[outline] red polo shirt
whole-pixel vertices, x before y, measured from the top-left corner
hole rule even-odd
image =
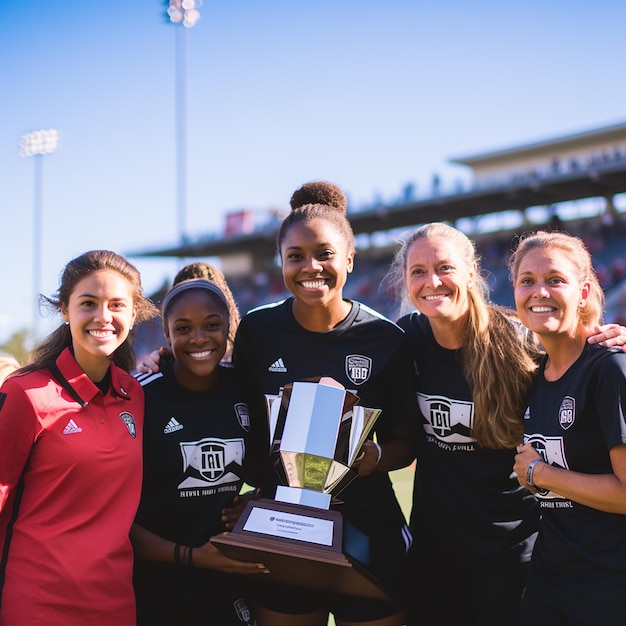
[[[104,395],[82,370],[68,348],[58,357],[56,378],[47,369],[16,376],[5,381],[0,393],[0,541],[4,574],[0,611],[0,626],[22,626],[29,624],[76,626],[135,626],[135,604],[132,583],[133,552],[128,536],[140,498],[142,471],[141,461],[144,402],[142,388],[132,376],[112,364],[110,389]]]

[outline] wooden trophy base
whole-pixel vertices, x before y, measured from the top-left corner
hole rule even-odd
[[[263,580],[286,585],[317,589],[340,594],[389,600],[389,596],[366,567],[369,555],[368,539],[361,532],[344,521],[340,512],[265,499],[249,500],[233,530],[211,538],[211,543],[227,556],[238,560],[263,563],[271,572],[263,576]]]

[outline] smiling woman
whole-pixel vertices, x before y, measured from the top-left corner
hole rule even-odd
[[[232,295],[220,272],[216,275],[211,265],[184,267],[181,275],[217,276],[220,285],[206,278],[180,280],[166,293],[162,307],[164,333],[173,358],[162,359],[162,372],[139,376],[146,398],[144,458],[142,498],[131,535],[136,555],[134,582],[138,609],[137,622],[139,626],[182,624],[193,626],[206,624],[207,606],[211,605],[211,619],[223,626],[239,626],[250,621],[245,595],[246,581],[239,575],[262,574],[267,570],[262,564],[238,561],[222,555],[208,540],[227,529],[222,516],[223,509],[237,503],[242,483],[254,484],[251,420],[237,371],[223,361],[231,330],[236,330],[238,318]]]
[[[259,307],[243,317],[236,334],[233,361],[239,377],[245,384],[252,425],[258,425],[252,442],[265,450],[266,479],[263,484],[264,496],[274,497],[279,478],[267,451],[266,395],[276,395],[285,384],[328,375],[348,389],[355,389],[362,405],[383,409],[375,427],[377,441],[365,440],[360,459],[354,466],[359,475],[332,505],[370,538],[372,570],[393,597],[391,602],[362,598],[356,604],[352,597],[310,590],[296,586],[284,587],[252,578],[253,614],[259,626],[325,626],[331,613],[338,625],[374,622],[380,626],[401,626],[404,622],[404,603],[406,554],[412,539],[388,472],[408,465],[414,458],[412,431],[417,408],[411,380],[411,369],[402,331],[392,322],[357,301],[343,299],[343,288],[354,264],[355,246],[354,234],[346,215],[346,199],[340,188],[326,181],[312,181],[296,190],[291,199],[292,212],[282,223],[276,240],[283,265],[283,279],[293,296],[281,302]],[[151,363],[138,364],[138,370],[147,373],[158,370],[159,352],[150,354]]]
[[[59,291],[46,301],[61,313],[65,322],[35,349],[28,365],[4,381],[0,394],[0,533],[3,559],[0,569],[5,575],[0,612],[0,623],[9,626],[28,623],[106,626],[130,626],[135,624],[135,605],[132,584],[133,552],[128,536],[141,491],[141,460],[144,402],[140,386],[129,373],[135,359],[128,339],[133,325],[157,314],[155,306],[143,296],[139,272],[127,260],[113,252],[96,249],[69,261],[62,275]]]
[[[540,232],[522,239],[510,261],[517,310],[522,322],[538,336],[546,351],[524,417],[524,444],[519,446],[513,469],[520,484],[534,492],[541,505],[542,515],[538,540],[533,553],[527,587],[522,607],[521,625],[574,623],[584,625],[602,624],[608,626],[623,624],[626,606],[626,481],[626,355],[622,351],[588,343],[587,339],[601,319],[604,297],[591,263],[591,256],[580,239],[561,232]]]
[[[416,538],[412,554],[414,585],[421,593],[412,595],[408,625],[439,623],[441,607],[446,605],[446,620],[459,626],[515,624],[539,517],[538,508],[529,493],[510,475],[516,444],[522,440],[524,403],[536,370],[535,351],[514,314],[491,303],[474,245],[462,232],[444,223],[430,223],[413,231],[402,241],[387,279],[413,311],[399,320],[412,354],[420,411],[419,419],[417,465],[410,522]]]
[[[357,477],[332,505],[370,538],[371,552],[370,568],[393,597],[391,602],[362,598],[356,603],[352,597],[253,580],[254,615],[259,626],[324,626],[332,613],[337,624],[362,624],[373,622],[381,626],[398,626],[404,623],[404,569],[407,549],[411,539],[402,510],[395,495],[388,472],[411,463],[414,453],[411,435],[416,409],[411,379],[411,370],[401,330],[389,320],[358,302],[344,298],[343,289],[354,264],[355,250],[354,235],[345,213],[345,196],[335,185],[321,181],[306,184],[292,195],[292,211],[282,223],[277,238],[277,246],[282,262],[284,283],[292,295],[286,300],[254,309],[242,318],[236,338],[233,361],[247,385],[252,414],[265,419],[265,395],[276,395],[286,384],[322,376],[330,376],[346,388],[355,390],[362,405],[383,409],[376,425],[376,440],[365,441]],[[272,466],[263,490],[266,497],[274,497],[279,475]]]

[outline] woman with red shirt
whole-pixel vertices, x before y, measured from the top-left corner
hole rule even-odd
[[[0,390],[0,543],[2,547],[0,624],[4,626],[44,625],[55,626],[135,626],[135,604],[132,582],[133,554],[129,533],[139,502],[142,472],[142,436],[144,401],[140,385],[129,373],[134,361],[128,338],[133,325],[154,316],[158,310],[143,296],[139,272],[127,260],[113,252],[97,250],[86,253],[67,263],[57,295],[45,300],[62,314],[64,323],[34,350],[30,363],[6,380]]]

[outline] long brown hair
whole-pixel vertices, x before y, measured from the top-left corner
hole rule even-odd
[[[512,310],[495,305],[490,301],[488,286],[480,267],[478,254],[472,241],[460,231],[444,223],[435,222],[419,227],[402,240],[385,281],[389,286],[393,287],[405,305],[411,300],[406,285],[406,266],[408,251],[414,242],[421,239],[440,237],[450,239],[468,267],[476,269],[472,288],[468,290],[469,317],[464,337],[462,350],[464,375],[471,389],[474,406],[474,417],[473,436],[483,448],[512,448],[523,440],[523,415],[527,399],[537,366],[537,350]]]
[[[58,312],[67,305],[77,283],[86,276],[99,271],[115,271],[127,280],[131,288],[133,304],[136,308],[135,328],[131,330],[127,339],[113,353],[112,360],[116,365],[129,372],[135,367],[135,358],[132,342],[138,324],[158,315],[158,308],[144,295],[139,271],[121,255],[107,250],[91,250],[70,261],[63,270],[59,288],[52,297],[40,296],[41,301],[50,308]],[[50,368],[64,349],[72,345],[71,331],[68,325],[62,324],[32,350],[28,357],[28,364],[19,371],[23,372]]]

